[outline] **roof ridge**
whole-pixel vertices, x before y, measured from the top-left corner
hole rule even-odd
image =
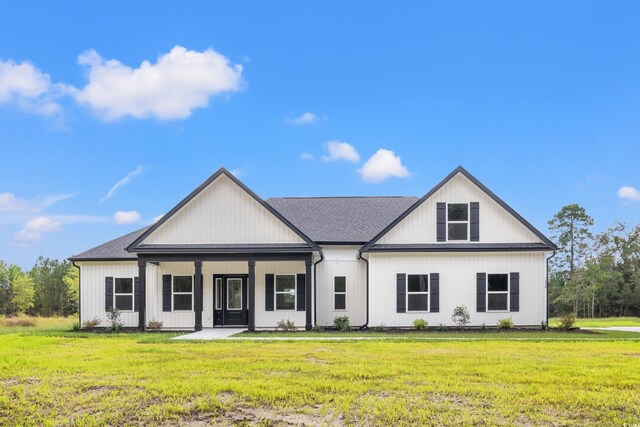
[[[403,196],[395,195],[393,196],[297,196],[275,197],[271,197],[265,200],[267,201],[272,200],[302,199],[355,199],[378,198],[387,198],[392,199],[413,198],[417,199],[417,196]]]

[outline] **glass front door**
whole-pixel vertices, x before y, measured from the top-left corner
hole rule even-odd
[[[213,280],[214,286],[214,326],[243,326],[247,325],[247,275],[216,275]]]

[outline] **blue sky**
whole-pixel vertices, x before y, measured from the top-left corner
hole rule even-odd
[[[636,2],[458,2],[454,7],[448,2],[231,2],[227,5],[184,1],[177,7],[161,2],[110,2],[102,6],[21,1],[3,5],[0,24],[0,259],[29,268],[38,255],[63,258],[138,228],[167,211],[222,165],[229,169],[262,197],[328,195],[422,195],[459,164],[466,168],[536,226],[546,231],[546,221],[565,204],[580,202],[595,219],[599,230],[617,220],[636,225],[640,214],[638,159],[640,155],[640,5]]]

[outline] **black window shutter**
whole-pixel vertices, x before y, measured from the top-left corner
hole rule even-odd
[[[402,273],[397,273],[397,312],[402,313],[406,312],[406,274]]]
[[[105,277],[105,310],[107,310],[113,307],[114,285],[114,281],[113,277]]]
[[[519,312],[519,272],[511,272],[510,275],[510,312]]]
[[[479,202],[470,202],[470,241],[475,242],[479,242]]]
[[[134,311],[139,311],[139,301],[140,297],[139,282],[139,277],[135,277],[134,280]]]
[[[477,273],[477,312],[486,312],[486,273]]]
[[[297,311],[305,311],[306,302],[305,298],[306,274],[297,274],[296,286],[297,300]]]
[[[172,287],[171,275],[162,275],[163,286],[162,290],[163,298],[163,312],[170,312],[172,308],[171,298],[172,296],[172,292],[171,285]]]
[[[431,273],[430,276],[429,293],[430,291],[430,312],[439,312],[439,273]]]
[[[274,274],[265,274],[265,311],[274,311]]]
[[[437,205],[437,242],[446,242],[446,203],[440,202]]]

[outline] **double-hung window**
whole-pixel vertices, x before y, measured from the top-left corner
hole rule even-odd
[[[447,239],[457,241],[467,241],[469,234],[469,203],[449,203],[447,206]]]
[[[334,276],[334,310],[337,311],[346,310],[346,276]]]
[[[173,296],[173,311],[191,311],[193,306],[193,276],[183,275],[185,276],[173,276],[173,282],[172,286]]]
[[[290,274],[292,275],[275,275],[275,310],[295,310],[296,304],[296,275]]]
[[[114,303],[113,307],[121,311],[133,311],[134,307],[134,283],[133,278],[114,278]]]
[[[509,274],[487,274],[487,311],[508,311],[509,307]]]
[[[407,302],[406,306],[408,311],[421,311],[423,312],[428,311],[429,305],[429,291],[428,274],[407,274],[407,290],[406,294]]]

